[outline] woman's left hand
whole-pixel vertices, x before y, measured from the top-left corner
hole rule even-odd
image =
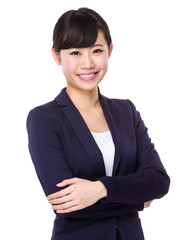
[[[148,208],[153,201],[153,200],[149,201],[144,203],[144,208]]]
[[[67,213],[79,210],[87,207],[92,205],[102,198],[106,197],[107,195],[107,190],[103,183],[100,181],[90,181],[85,179],[75,178],[70,178],[72,179],[67,179],[58,184],[57,183],[57,187],[67,187],[63,189],[62,190],[48,196],[47,199],[48,199],[50,204],[52,204],[52,209],[57,211],[57,213]]]

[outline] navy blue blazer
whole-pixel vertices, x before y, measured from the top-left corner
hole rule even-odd
[[[115,151],[113,171],[112,176],[106,176],[104,163],[102,154],[80,113],[72,102],[64,88],[58,96],[53,101],[33,109],[29,113],[27,120],[27,128],[29,140],[29,149],[38,177],[46,196],[60,190],[56,185],[58,183],[65,179],[76,177],[92,180],[99,180],[104,184],[107,189],[108,194],[106,198],[100,200],[92,206],[71,213],[61,214],[56,213],[51,240],[116,240],[116,228],[119,229],[122,240],[143,240],[144,238],[140,220],[137,212],[143,210],[144,202],[162,197],[168,192],[170,180],[150,139],[145,126],[138,111],[130,100],[110,99],[104,96],[99,92],[99,99],[115,145]]]

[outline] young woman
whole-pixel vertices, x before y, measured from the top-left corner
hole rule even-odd
[[[29,148],[36,171],[44,191],[56,215],[52,236],[51,240],[127,240],[140,240],[144,239],[138,212],[149,206],[152,200],[163,197],[168,191],[170,180],[148,135],[147,129],[134,105],[130,100],[110,99],[101,94],[98,86],[107,72],[109,59],[113,47],[109,30],[107,25],[100,15],[91,9],[83,8],[76,11],[72,10],[65,13],[59,18],[54,30],[52,52],[56,63],[60,65],[67,81],[67,85],[54,100],[30,111],[27,121],[27,127],[29,139]]]

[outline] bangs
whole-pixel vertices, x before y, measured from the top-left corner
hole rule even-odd
[[[77,10],[71,10],[63,14],[58,20],[55,26],[53,34],[53,47],[57,53],[62,49],[77,48],[82,48],[91,47],[95,42],[97,38],[99,29],[103,31],[106,42],[109,47],[112,41],[107,23],[105,21],[99,14],[92,10],[87,8],[81,8]]]
[[[95,42],[97,38],[98,32],[98,23],[93,19],[87,15],[82,14],[80,13],[76,13],[72,18],[69,24],[63,39],[62,46],[60,46],[60,49],[79,48],[84,48],[92,46]]]

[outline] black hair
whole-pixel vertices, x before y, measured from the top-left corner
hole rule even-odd
[[[98,31],[99,30],[103,31],[105,39],[109,48],[112,41],[109,29],[107,24],[103,18],[99,14],[93,10],[88,8],[81,8],[77,10],[71,10],[64,13],[58,20],[55,26],[53,33],[53,44],[52,48],[55,48],[55,52],[60,52],[61,49],[78,48],[83,48],[92,46],[97,39]]]

